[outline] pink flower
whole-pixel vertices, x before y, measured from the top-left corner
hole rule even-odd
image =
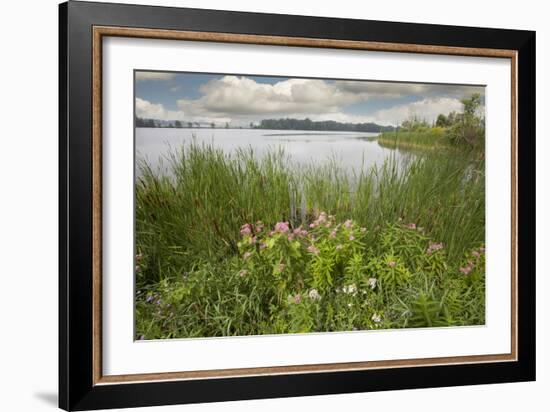
[[[245,237],[246,236],[250,236],[252,232],[252,228],[250,224],[246,223],[247,224],[242,225],[240,231],[241,236]]]
[[[254,236],[250,238],[250,243],[252,244],[256,244],[257,242],[257,238],[258,237]]]
[[[316,247],[314,245],[310,245],[307,249],[307,251],[315,255],[318,255],[320,252],[320,250]]]
[[[410,223],[407,225],[405,226],[409,229],[414,230],[416,229],[416,224],[414,223]]]
[[[308,226],[311,228],[315,228],[317,225],[314,223],[312,223]]]
[[[335,230],[331,231],[331,232],[329,236],[331,238],[335,238],[337,234],[336,230]]]
[[[289,234],[287,238],[289,240],[287,241],[292,241],[294,240],[294,236],[293,234]]]
[[[390,261],[389,263],[388,261],[388,266],[392,268],[394,268],[396,266],[396,262],[394,261]]]
[[[243,258],[246,259],[247,259],[252,256],[252,253],[250,252],[246,252],[243,254]]]
[[[480,256],[480,253],[478,251],[474,250],[473,252],[472,250],[472,255],[477,258],[481,257]]]
[[[439,250],[443,249],[443,243],[435,243],[430,241],[426,253],[429,255]]]
[[[293,296],[291,294],[288,298],[288,302],[292,304],[292,303],[297,304],[299,304],[300,303],[302,298],[300,294],[297,294]]]
[[[307,236],[308,233],[307,230],[301,228],[301,226],[293,230],[293,234],[296,236],[301,237],[303,237]]]
[[[348,219],[344,222],[343,226],[349,229],[352,228],[353,224],[353,221],[351,219]]]
[[[260,233],[264,228],[263,222],[259,221],[255,223],[257,224],[256,225],[255,229],[256,233]]]
[[[289,230],[289,226],[288,222],[277,222],[274,228],[275,233],[276,232],[283,233],[287,233]]]
[[[464,275],[468,275],[472,270],[472,266],[468,265],[464,267],[462,267],[459,269]]]

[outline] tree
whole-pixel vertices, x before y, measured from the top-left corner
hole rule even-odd
[[[182,128],[182,124],[181,121],[177,120],[175,122],[175,127],[178,128]]]
[[[449,134],[450,137],[453,142],[459,144],[467,144],[471,146],[482,145],[485,134],[485,122],[483,117],[478,114],[481,104],[481,98],[480,94],[476,93],[469,98],[462,99],[461,102],[463,106],[463,113],[455,115],[455,120]]]
[[[215,128],[215,124],[213,121],[211,124],[211,128]]]
[[[193,127],[193,123],[191,122],[187,122],[188,128],[192,128]]]
[[[229,128],[229,124],[230,123],[226,122],[225,127],[227,130]]]

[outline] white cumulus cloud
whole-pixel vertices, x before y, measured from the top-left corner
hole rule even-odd
[[[463,106],[459,99],[447,97],[436,97],[434,98],[428,98],[410,103],[397,105],[388,109],[379,110],[372,116],[375,122],[386,125],[397,125],[406,120],[415,117],[431,122],[435,120],[439,114],[447,114],[453,111],[461,112]]]
[[[159,103],[152,103],[146,100],[139,98],[135,98],[135,113],[137,117],[147,119],[170,120],[184,120],[185,118],[183,111],[173,111],[165,109],[163,105]]]

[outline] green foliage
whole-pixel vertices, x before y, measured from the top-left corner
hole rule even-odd
[[[390,224],[373,235],[350,219],[337,223],[336,217],[322,212],[309,225],[307,230],[301,227],[292,228],[287,222],[278,222],[271,231],[260,222],[240,226],[239,254],[219,264],[204,262],[178,279],[164,280],[140,289],[137,296],[137,336],[146,339],[181,337],[249,335],[259,334],[359,330],[382,328],[450,326],[460,324],[482,324],[484,320],[484,248],[478,248],[466,253],[460,263],[472,266],[466,275],[461,265],[443,273],[441,267],[447,267],[444,246],[432,241],[412,225]]]
[[[161,338],[267,334],[483,324],[485,320],[484,230],[485,214],[484,163],[468,153],[442,153],[421,155],[399,164],[390,159],[383,165],[351,176],[336,165],[298,167],[290,164],[282,152],[272,152],[259,159],[249,150],[230,156],[211,146],[193,144],[169,157],[170,177],[151,170],[145,163],[141,163],[136,186],[136,335],[150,339]]]

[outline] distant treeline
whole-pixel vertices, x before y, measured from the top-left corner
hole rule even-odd
[[[283,119],[264,119],[254,128],[266,129],[289,130],[303,130],[326,131],[345,131],[368,132],[376,133],[385,132],[396,130],[393,126],[382,126],[372,122],[366,123],[346,123],[329,120],[330,121],[313,121],[309,119],[303,119],[285,118]]]

